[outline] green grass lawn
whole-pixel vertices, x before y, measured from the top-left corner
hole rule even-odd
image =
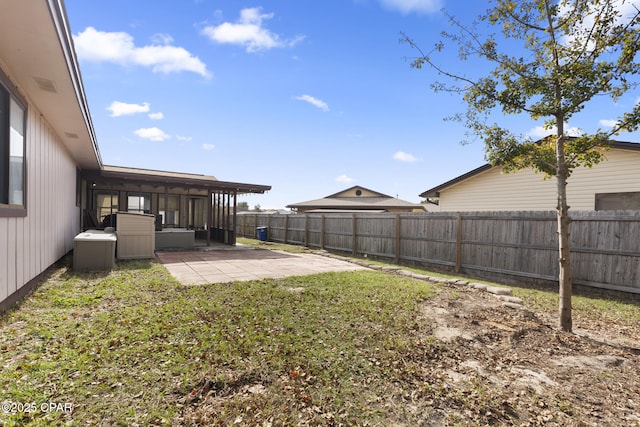
[[[446,388],[446,373],[430,371],[456,352],[430,335],[431,325],[418,313],[420,306],[444,288],[426,282],[378,271],[330,273],[301,277],[185,287],[174,280],[163,266],[153,261],[120,262],[111,273],[76,273],[63,266],[52,270],[50,277],[17,308],[0,316],[0,426],[94,425],[301,425],[410,425],[425,420],[410,404],[418,394],[422,405],[465,408],[490,420],[489,415],[504,413],[504,402],[470,384],[466,394]],[[614,301],[575,297],[574,316],[632,329],[640,320],[640,307]],[[555,293],[514,288],[514,292],[534,309],[553,313],[557,306]],[[297,251],[303,248],[246,241],[242,243],[262,248]]]
[[[13,406],[0,413],[2,425],[168,425],[251,423],[264,420],[286,425],[305,420],[313,424],[337,420],[346,424],[363,423],[384,424],[387,415],[382,405],[372,404],[403,375],[402,359],[408,348],[425,344],[416,336],[414,316],[417,304],[433,294],[430,284],[375,272],[328,273],[307,277],[185,287],[176,282],[160,264],[149,262],[124,262],[108,274],[78,274],[61,268],[17,308],[1,317],[0,326],[0,400]],[[60,406],[48,407],[50,402]]]

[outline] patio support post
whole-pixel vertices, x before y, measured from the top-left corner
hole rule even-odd
[[[226,242],[225,241],[225,232],[224,228],[225,218],[225,203],[226,195],[223,191],[220,195],[220,202],[218,216],[217,232],[218,236],[217,240],[222,243]]]
[[[227,194],[223,192],[221,195],[220,218],[219,216],[219,231],[220,239],[221,243],[226,243],[226,218],[227,198]]]
[[[213,205],[211,209],[211,214],[213,217],[210,228],[213,230],[218,222],[218,193],[211,193],[211,204]]]
[[[214,214],[215,218],[215,223],[213,224],[214,230],[212,230],[214,233],[214,240],[217,241],[218,239],[218,234],[217,232],[219,220],[220,214],[219,216],[220,208],[220,193],[216,193],[215,198]]]
[[[237,217],[237,190],[234,191],[233,204],[233,229],[231,243],[234,247],[236,244],[236,239]]]
[[[227,193],[225,194],[227,201],[225,205],[224,216],[224,229],[225,227],[224,236],[224,242],[230,244],[231,244],[231,193]]]
[[[213,221],[213,212],[212,208],[213,198],[213,194],[210,190],[206,193],[208,193],[207,200],[207,225],[206,229],[207,241],[207,246],[210,246],[211,242],[211,225]]]

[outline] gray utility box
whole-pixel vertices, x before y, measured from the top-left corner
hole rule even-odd
[[[100,230],[88,230],[77,235],[74,239],[73,269],[77,271],[102,271],[112,269],[115,265],[115,256],[117,239],[116,234],[107,232]]]
[[[190,250],[194,248],[195,244],[195,230],[180,229],[176,228],[174,229],[163,229],[165,230],[155,232],[155,250],[179,249]]]

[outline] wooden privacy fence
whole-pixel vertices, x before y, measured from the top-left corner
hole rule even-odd
[[[236,227],[239,236],[256,237],[256,227],[268,227],[268,240],[349,253],[358,256],[369,255],[388,259],[396,263],[413,263],[443,270],[459,272],[473,277],[520,282],[557,283],[558,269],[558,238],[555,212],[486,212],[395,214],[296,214],[289,215],[253,214],[238,215]],[[573,282],[579,285],[640,294],[640,211],[577,211],[571,213],[571,242]]]

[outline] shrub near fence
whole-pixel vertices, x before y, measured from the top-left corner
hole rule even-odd
[[[485,212],[398,214],[308,214],[286,215],[248,214],[238,215],[237,232],[240,236],[255,237],[255,227],[268,226],[268,240],[344,252],[359,256],[368,255],[384,258],[397,263],[412,263],[441,270],[451,271],[489,280],[507,280],[520,283],[557,283],[558,268],[557,227],[555,212]],[[571,237],[573,282],[578,285],[640,294],[640,211],[577,211],[571,213]]]

